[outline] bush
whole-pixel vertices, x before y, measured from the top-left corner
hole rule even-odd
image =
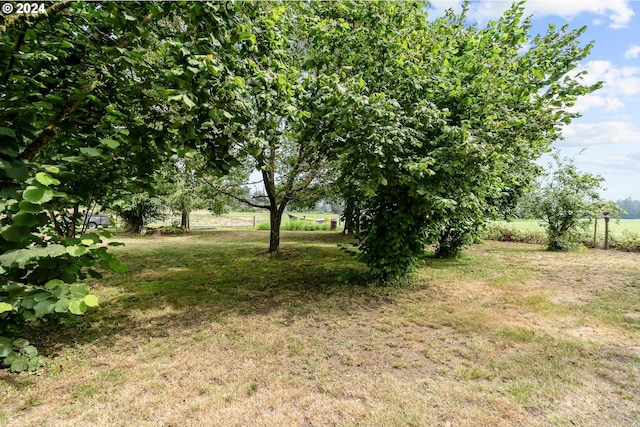
[[[547,244],[547,238],[545,233],[541,231],[525,231],[507,227],[494,225],[490,225],[485,232],[485,238],[489,240],[539,244]]]
[[[621,235],[612,235],[610,238],[610,247],[614,249],[622,250],[631,252],[632,251],[640,251],[640,234],[624,230]]]
[[[599,194],[603,177],[579,171],[572,159],[561,159],[557,153],[553,155],[556,165],[555,170],[547,173],[545,182],[540,185],[530,196],[530,202],[534,209],[534,213],[545,221],[547,233],[547,249],[553,251],[568,251],[581,244],[587,227],[594,215],[599,212],[609,211],[614,213],[619,209],[614,205],[604,201]]]

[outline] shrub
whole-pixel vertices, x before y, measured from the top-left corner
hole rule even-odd
[[[640,234],[636,233],[626,230],[624,230],[621,235],[612,235],[610,238],[610,247],[614,249],[622,250],[631,252],[632,251],[640,251]]]
[[[596,213],[606,211],[615,212],[619,209],[614,205],[603,200],[599,193],[603,177],[579,171],[572,159],[561,159],[557,153],[553,155],[557,167],[545,176],[546,180],[531,194],[531,203],[534,207],[534,213],[545,221],[547,233],[547,249],[554,251],[564,251],[569,250],[580,244],[590,221]]]
[[[541,231],[526,231],[502,226],[492,225],[487,227],[485,234],[486,239],[491,240],[526,243],[543,244],[547,244],[547,238],[545,233]]]

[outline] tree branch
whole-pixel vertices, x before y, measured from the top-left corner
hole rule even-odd
[[[202,174],[202,178],[206,184],[207,184],[215,190],[220,193],[253,207],[263,209],[270,209],[270,206],[264,205],[259,205],[251,202],[243,198],[242,198],[220,188],[211,182]]]
[[[15,63],[15,56],[17,52],[18,52],[24,41],[26,33],[26,24],[22,31],[21,31],[15,44],[8,64],[0,80],[0,84],[5,85],[8,81],[12,70]]]
[[[94,90],[97,85],[98,81],[96,80],[82,89],[81,96],[69,103],[66,108],[59,112],[43,130],[23,151],[19,156],[20,159],[25,160],[32,160],[50,141],[57,133],[59,123],[64,120],[67,116],[75,111],[86,97],[88,95]]]

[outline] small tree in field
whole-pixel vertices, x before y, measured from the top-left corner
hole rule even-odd
[[[602,199],[599,193],[604,177],[580,171],[575,165],[572,159],[560,158],[556,152],[553,156],[555,163],[555,168],[547,173],[544,181],[534,192],[531,197],[532,211],[545,222],[548,239],[548,250],[555,251],[567,251],[576,245],[581,231],[587,226],[592,218],[605,210],[616,211],[615,207]]]

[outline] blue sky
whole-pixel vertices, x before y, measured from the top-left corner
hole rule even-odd
[[[580,64],[580,68],[588,71],[586,82],[604,81],[604,88],[580,99],[574,108],[583,115],[563,130],[564,139],[553,144],[566,156],[573,157],[578,168],[605,177],[603,196],[612,201],[629,197],[640,200],[640,0],[529,0],[526,5],[527,15],[533,15],[533,33],[544,33],[549,23],[557,25],[569,24],[571,28],[588,27],[582,39],[584,43],[596,41],[591,55]],[[508,0],[482,0],[472,2],[470,18],[477,20],[480,25],[498,17],[513,3]],[[431,17],[439,16],[448,8],[460,9],[460,0],[432,0]],[[541,159],[541,163],[547,165],[547,159]]]

